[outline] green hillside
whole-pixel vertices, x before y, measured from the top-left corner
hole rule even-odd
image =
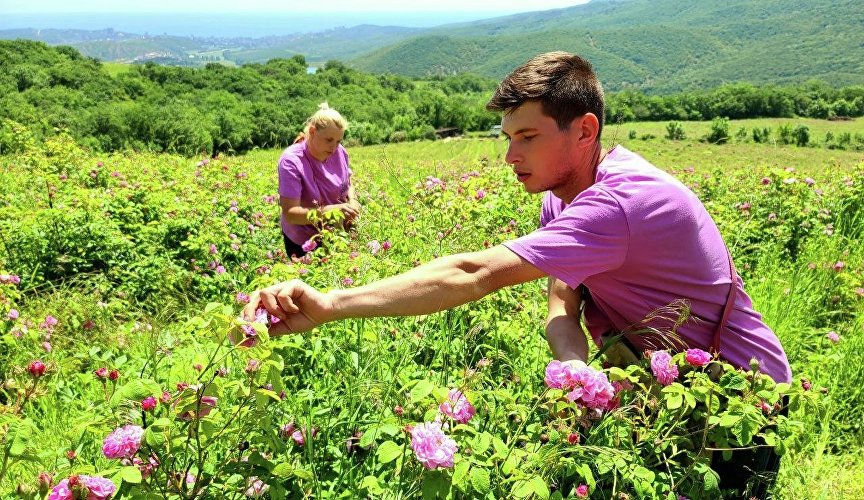
[[[615,90],[630,88],[661,92],[713,87],[724,83],[744,81],[759,83],[791,84],[819,78],[837,86],[864,83],[864,47],[861,43],[861,27],[864,23],[864,10],[856,0],[767,0],[756,3],[743,0],[692,2],[677,0],[596,1],[565,9],[515,15],[468,23],[445,26],[355,59],[350,64],[365,71],[421,76],[469,71],[499,78],[534,54],[549,50],[567,50],[582,54],[592,61],[608,89]]]

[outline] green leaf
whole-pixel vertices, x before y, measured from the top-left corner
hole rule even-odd
[[[147,379],[136,379],[119,387],[109,401],[113,409],[123,404],[137,404],[148,396],[160,397],[162,393],[161,387],[157,382]]]
[[[534,488],[532,483],[528,480],[523,479],[515,482],[513,488],[512,492],[513,497],[520,498],[524,498],[534,493]]]
[[[452,478],[452,483],[464,493],[468,493],[468,474],[471,464],[468,460],[462,460],[455,464],[454,470]]]
[[[377,477],[369,475],[364,477],[360,484],[360,488],[368,490],[366,491],[371,495],[377,496],[382,495],[386,490],[381,486]]]
[[[492,436],[487,432],[483,432],[478,434],[472,442],[472,450],[475,455],[481,455],[486,452],[490,445],[492,440]]]
[[[435,387],[432,383],[424,379],[419,381],[412,389],[410,392],[410,397],[412,402],[418,402],[424,398],[431,394]]]
[[[428,472],[424,477],[421,487],[424,499],[446,498],[450,488],[450,484],[447,477],[437,471]]]
[[[402,448],[393,441],[386,441],[378,447],[377,454],[378,458],[381,463],[388,463],[402,456],[403,452]]]
[[[737,390],[742,391],[747,389],[748,385],[746,378],[737,372],[732,371],[724,374],[721,378],[719,384],[723,388],[729,390]]]
[[[141,472],[137,467],[133,466],[127,466],[122,468],[120,472],[120,476],[124,482],[132,484],[140,484],[142,480],[142,476]]]
[[[471,484],[474,490],[484,495],[490,491],[490,477],[489,472],[485,469],[480,467],[476,467],[471,470],[470,478]]]
[[[284,479],[292,478],[294,475],[294,468],[292,464],[286,463],[280,463],[273,468],[271,474],[277,477]]]

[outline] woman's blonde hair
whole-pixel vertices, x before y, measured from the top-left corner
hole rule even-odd
[[[309,135],[310,128],[313,127],[318,130],[334,126],[342,130],[346,130],[348,126],[347,120],[337,111],[329,107],[328,102],[319,104],[318,109],[306,122],[303,129],[295,139],[294,143],[298,143],[306,139]]]

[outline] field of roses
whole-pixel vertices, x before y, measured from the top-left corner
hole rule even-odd
[[[739,371],[699,350],[645,352],[638,365],[610,367],[601,351],[586,366],[554,362],[544,341],[545,282],[505,289],[476,303],[426,317],[355,320],[329,324],[305,335],[268,338],[266,313],[248,324],[237,317],[253,289],[298,276],[322,289],[363,285],[445,254],[482,249],[535,229],[541,198],[524,194],[502,159],[505,143],[488,138],[353,148],[349,151],[363,212],[354,231],[326,230],[309,256],[296,262],[285,258],[278,229],[275,164],[279,151],[254,151],[242,157],[191,158],[143,153],[93,155],[61,135],[38,148],[25,128],[15,131],[24,153],[0,158],[0,490],[2,498],[605,498],[722,498],[711,464],[736,449],[771,445],[784,457],[773,493],[776,498],[864,498],[864,365],[859,358],[864,349],[864,161],[821,149],[799,162],[789,151],[803,148],[759,144],[726,146],[636,139],[624,142],[692,186],[720,225],[755,304],[781,338],[793,364],[794,384],[777,384],[759,373],[758,363]],[[668,310],[670,336],[683,311]]]

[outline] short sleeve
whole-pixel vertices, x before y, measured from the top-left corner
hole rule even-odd
[[[297,158],[284,156],[280,158],[278,166],[279,195],[284,198],[297,199],[301,199],[302,189],[301,176],[302,166]]]
[[[623,264],[628,251],[629,229],[624,211],[614,197],[602,190],[585,191],[575,200],[544,226],[527,235],[504,243],[506,247],[545,273],[562,281],[572,288],[576,288],[588,277],[618,268]]]
[[[347,174],[347,178],[350,180],[353,174],[353,173],[350,167],[350,163],[349,156],[346,149],[340,145],[340,147],[342,154],[345,167]]]

